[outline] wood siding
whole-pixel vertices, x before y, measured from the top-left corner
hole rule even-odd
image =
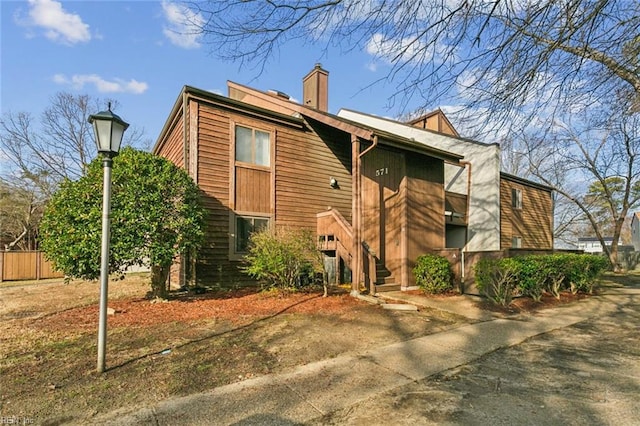
[[[363,184],[362,191],[363,213],[363,239],[389,271],[396,282],[411,286],[415,284],[411,271],[418,256],[434,248],[443,248],[445,244],[444,199],[444,163],[440,160],[417,154],[408,155],[384,148],[377,148],[365,155],[363,162]]]
[[[284,127],[278,128],[275,159],[276,164],[275,173],[275,213],[276,223],[308,229],[315,232],[316,228],[316,214],[331,208],[338,210],[351,224],[351,146],[348,135],[341,132],[336,132],[314,123],[313,131],[304,132]],[[331,188],[330,183],[331,176],[337,180],[339,188]]]
[[[269,214],[271,211],[271,173],[267,170],[263,170],[236,165],[235,172],[235,210],[239,212],[256,212]]]
[[[553,210],[551,192],[542,189],[512,181],[503,177],[500,180],[500,197],[501,249],[507,249],[512,247],[512,237],[521,237],[523,249],[553,249]],[[519,189],[522,193],[522,209],[512,207],[512,189]]]
[[[408,122],[411,126],[423,129],[431,130],[436,132],[458,137],[459,134],[446,117],[443,112],[438,110],[415,119]]]
[[[445,202],[444,179],[444,163],[440,160],[418,155],[407,156],[407,261],[405,277],[410,287],[416,285],[412,270],[415,266],[415,262],[418,256],[422,255],[434,249],[440,249],[445,247],[445,223],[444,208]]]
[[[185,123],[182,117],[182,111],[180,111],[166,137],[164,142],[160,147],[160,151],[156,153],[168,159],[175,164],[184,168],[184,127]]]
[[[300,130],[300,124],[289,126],[267,119],[261,120],[252,115],[245,115],[205,100],[189,98],[188,154],[189,165],[197,168],[189,173],[196,177],[207,212],[205,242],[197,257],[196,276],[200,285],[242,285],[254,282],[241,272],[241,260],[230,257],[235,212],[265,214],[274,218],[276,223],[316,231],[316,214],[325,211],[330,207],[339,211],[347,220],[351,221],[351,146],[348,134],[321,128],[322,137],[313,129]],[[236,124],[271,132],[272,165],[271,170],[258,167],[245,167],[235,164],[232,144],[234,139],[233,130]],[[180,109],[172,127],[158,146],[158,154],[185,168],[183,134],[185,123]],[[338,181],[339,187],[334,189],[330,185],[331,176]]]
[[[248,280],[238,270],[238,263],[229,260],[230,214],[231,201],[229,188],[232,183],[230,168],[230,142],[232,138],[230,131],[230,113],[202,103],[199,106],[198,129],[198,168],[199,186],[203,192],[204,205],[208,212],[206,223],[206,237],[204,246],[198,254],[197,263],[197,279],[203,285],[212,284],[227,285]]]
[[[406,212],[406,182],[405,157],[402,153],[378,147],[364,156],[362,162],[362,239],[370,248],[378,259],[392,275],[396,281],[400,282],[402,276],[403,240],[402,229]]]

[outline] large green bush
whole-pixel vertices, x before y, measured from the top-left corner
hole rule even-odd
[[[126,146],[113,161],[110,223],[109,273],[120,274],[130,266],[139,265],[151,266],[152,272],[152,290],[156,296],[165,297],[166,279],[173,261],[177,256],[195,253],[203,241],[205,211],[202,206],[198,187],[185,171],[164,158]],[[102,199],[103,193],[103,168],[102,159],[98,157],[89,164],[86,175],[76,181],[64,180],[47,205],[40,227],[40,245],[49,260],[53,261],[57,270],[63,271],[68,277],[87,279],[97,279],[100,275]]]
[[[418,257],[413,272],[418,286],[428,294],[436,294],[448,291],[453,288],[453,276],[450,262],[445,257],[432,254],[427,254]]]
[[[545,287],[545,274],[543,266],[544,264],[544,256],[526,256],[524,257],[514,257],[513,259],[515,270],[515,288],[521,295],[530,297],[536,301],[540,301],[542,297]]]
[[[475,278],[476,284],[481,293],[495,303],[504,306],[508,306],[513,298],[519,266],[517,262],[513,258],[491,259],[482,259],[474,266]]]
[[[483,259],[476,264],[475,269],[476,284],[481,292],[497,304],[508,305],[515,294],[531,297],[538,302],[546,291],[559,299],[561,291],[570,290],[574,293],[581,292],[592,293],[600,274],[610,265],[605,257],[587,254],[555,254],[551,255],[533,255],[520,257],[497,259]]]
[[[602,256],[587,254],[581,254],[579,255],[567,255],[565,274],[569,289],[573,294],[580,292],[592,293],[595,285],[600,274],[610,266],[609,260]]]
[[[245,261],[247,265],[244,270],[247,274],[260,281],[264,289],[277,289],[283,291],[296,291],[315,283],[316,274],[323,272],[321,255],[312,234],[308,231],[279,226],[273,226],[254,233],[250,236],[250,244]]]

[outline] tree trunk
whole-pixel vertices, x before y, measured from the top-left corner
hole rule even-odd
[[[151,267],[151,278],[152,296],[158,298],[163,299],[167,299],[167,287],[166,283],[170,270],[170,265],[155,265]]]

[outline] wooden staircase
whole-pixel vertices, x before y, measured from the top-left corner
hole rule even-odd
[[[387,269],[383,263],[378,260],[376,263],[376,278],[374,289],[375,287],[375,293],[380,292],[401,291],[401,285],[397,283],[391,272]]]
[[[341,214],[336,209],[330,209],[317,214],[317,226],[318,244],[321,251],[326,252],[335,252],[336,258],[340,258],[353,271],[353,231],[351,226]],[[363,270],[365,277],[365,285],[369,290],[371,294],[375,294],[377,287],[388,285],[385,280],[390,280],[391,273],[382,265],[371,251],[366,243],[363,242],[362,247]],[[382,275],[378,275],[379,271]]]

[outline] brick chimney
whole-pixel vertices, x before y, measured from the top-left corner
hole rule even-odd
[[[316,63],[314,68],[303,78],[303,104],[327,113],[328,109],[328,76],[329,72],[323,69],[320,63]]]

